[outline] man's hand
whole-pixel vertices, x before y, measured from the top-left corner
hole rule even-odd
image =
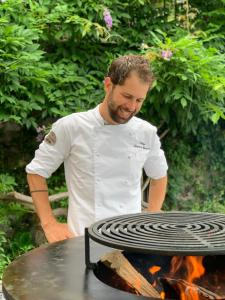
[[[74,237],[74,235],[69,229],[67,224],[59,223],[55,218],[52,211],[49,200],[48,195],[48,188],[47,183],[45,178],[39,175],[35,174],[27,174],[27,178],[31,192],[32,197],[37,214],[40,219],[42,228],[43,228],[46,237],[49,243],[53,243],[54,242],[63,240]]]
[[[46,238],[49,243],[51,243],[63,240],[72,238],[75,236],[69,229],[68,225],[65,223],[60,223],[55,220],[54,221],[52,220],[51,222],[44,224],[42,224],[42,227],[44,231]]]

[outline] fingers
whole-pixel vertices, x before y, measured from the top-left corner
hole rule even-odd
[[[72,238],[75,236],[69,229],[67,224],[63,223],[56,223],[54,224],[53,224],[44,229],[44,231],[46,238],[49,243],[53,243],[59,241]]]
[[[75,236],[72,232],[68,231],[67,237],[70,238],[76,237]]]

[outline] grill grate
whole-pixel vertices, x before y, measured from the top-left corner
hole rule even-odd
[[[144,213],[125,215],[106,219],[95,223],[89,227],[88,232],[90,238],[99,243],[113,248],[136,252],[149,253],[155,253],[165,255],[225,255],[225,215],[210,213],[171,212],[165,212],[163,213]]]

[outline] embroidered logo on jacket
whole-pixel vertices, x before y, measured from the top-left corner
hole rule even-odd
[[[46,136],[44,140],[46,140],[44,141],[50,145],[55,145],[56,141],[56,136],[54,132],[52,131],[50,131],[47,136]]]

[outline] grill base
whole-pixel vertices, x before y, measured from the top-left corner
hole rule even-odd
[[[33,250],[28,253],[23,255],[10,264],[6,269],[3,275],[3,292],[6,300],[22,300],[26,299],[39,300],[99,300],[127,300],[157,300],[153,299],[134,295],[111,287],[105,284],[96,277],[92,270],[85,269],[84,240],[82,237],[72,239],[38,248]],[[102,246],[91,241],[92,259],[97,262],[103,254],[111,249]]]

